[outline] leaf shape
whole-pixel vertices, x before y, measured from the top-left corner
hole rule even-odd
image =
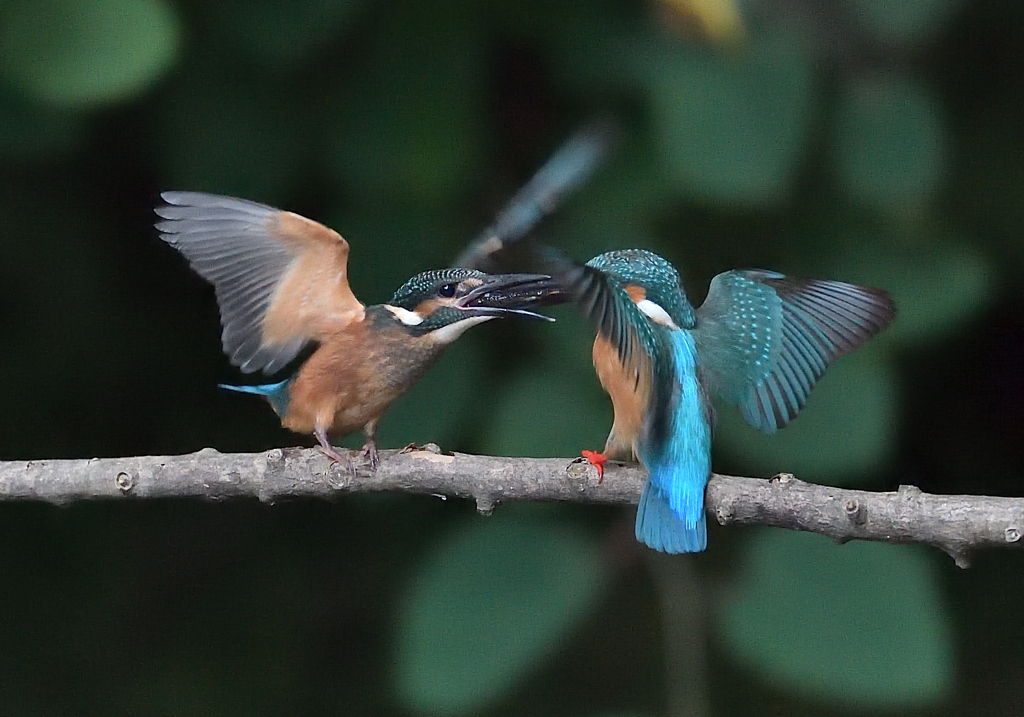
[[[918,42],[935,34],[943,24],[962,4],[961,0],[850,0],[850,11],[854,13],[871,29],[884,39],[893,42]]]
[[[365,65],[354,72],[352,84],[333,93],[336,99],[325,105],[324,132],[326,167],[363,206],[391,209],[397,202],[419,207],[426,213],[451,204],[472,188],[478,171],[484,164],[485,134],[485,50],[473,10],[463,2],[438,5],[402,2],[389,13],[383,35],[387,40],[364,54]]]
[[[339,35],[356,15],[361,4],[355,0],[220,0],[219,2],[202,4],[199,9],[204,12],[219,26],[215,30],[218,38],[239,48],[270,71],[290,70],[330,43],[339,41]]]
[[[872,709],[919,706],[939,700],[951,689],[955,662],[951,621],[942,603],[931,557],[923,547],[854,542],[840,547],[821,536],[782,530],[757,531],[744,548],[742,577],[735,597],[727,607],[721,624],[726,646],[738,660],[763,675],[766,680],[845,707],[852,705]]]
[[[162,0],[35,0],[16,4],[0,24],[0,74],[34,98],[58,105],[79,106],[126,99],[142,92],[175,62],[181,38],[179,22],[171,7]]]
[[[776,203],[788,195],[790,181],[805,147],[811,114],[813,74],[809,57],[792,38],[763,37],[739,58],[689,52],[674,44],[675,51],[650,58],[649,83],[655,118],[663,146],[663,155],[674,174],[693,194],[713,200],[755,205]]]
[[[430,714],[458,715],[477,711],[498,698],[558,644],[583,619],[606,584],[605,570],[595,546],[578,531],[550,522],[513,516],[506,508],[500,516],[465,523],[431,548],[407,592],[399,619],[395,668],[398,694],[407,707]]]
[[[835,140],[836,170],[849,193],[856,199],[881,209],[897,212],[919,210],[935,193],[943,176],[946,163],[946,140],[941,109],[937,101],[925,87],[911,81],[875,78],[852,83],[840,101]]]

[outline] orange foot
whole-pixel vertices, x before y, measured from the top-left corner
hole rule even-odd
[[[599,484],[603,482],[604,465],[608,459],[603,453],[589,450],[582,450],[581,454],[583,458],[596,467],[599,479],[598,482]]]

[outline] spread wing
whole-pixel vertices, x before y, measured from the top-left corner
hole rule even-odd
[[[652,436],[665,436],[669,430],[669,421],[677,390],[675,378],[672,372],[673,360],[668,343],[659,339],[656,326],[642,313],[621,283],[595,267],[579,264],[553,248],[528,242],[527,246],[532,250],[537,260],[539,269],[552,276],[601,337],[615,348],[622,364],[638,386],[643,382],[650,381],[650,395],[647,406],[656,409],[648,412],[649,430]]]
[[[649,320],[641,313],[622,285],[597,268],[577,263],[551,247],[529,244],[540,259],[539,266],[554,278],[598,333],[616,349],[622,364],[638,371],[649,362],[656,352],[658,343]]]
[[[887,291],[835,281],[798,279],[767,271],[739,270],[722,273],[713,279],[706,300],[697,313],[697,325],[693,331],[703,375],[709,386],[729,402],[739,406],[746,423],[770,435],[791,421],[804,406],[812,388],[830,362],[856,349],[892,322],[896,309]]]
[[[154,210],[163,219],[155,224],[163,240],[183,253],[195,271],[214,285],[221,314],[223,350],[243,372],[263,371],[270,374],[286,366],[310,340],[318,340],[362,318],[364,307],[351,292],[347,276],[349,245],[338,233],[318,223],[295,214],[245,200],[202,193],[174,191],[161,194],[167,204]]]
[[[610,118],[601,118],[586,125],[562,145],[537,172],[513,197],[500,212],[493,223],[468,245],[455,261],[453,266],[471,268],[494,273],[502,266],[496,255],[506,247],[524,237],[538,222],[557,208],[563,198],[583,184],[601,164],[617,133],[617,124]]]

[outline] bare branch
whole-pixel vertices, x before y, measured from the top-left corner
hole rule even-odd
[[[499,501],[546,500],[616,504],[636,504],[646,475],[638,465],[608,465],[603,483],[598,483],[595,468],[580,460],[492,457],[463,454],[443,455],[433,445],[421,450],[384,451],[379,469],[371,474],[357,458],[349,468],[332,463],[315,449],[276,449],[260,454],[223,454],[209,448],[190,455],[92,459],[0,462],[0,500],[29,500],[63,504],[81,500],[198,497],[217,500],[247,497],[269,502],[305,497],[332,498],[351,492],[388,491],[453,496],[474,500],[479,511],[489,513]],[[933,545],[949,553],[960,567],[967,567],[970,552],[983,548],[1018,544],[1024,531],[1024,498],[931,495],[909,486],[886,493],[842,489],[805,483],[785,474],[767,480],[714,474],[706,492],[706,509],[722,524],[759,524],[818,533],[842,542],[853,539]]]

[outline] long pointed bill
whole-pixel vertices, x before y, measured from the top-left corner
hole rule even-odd
[[[480,285],[458,300],[457,307],[477,315],[486,315],[497,316],[516,315],[550,321],[554,320],[550,317],[537,313],[526,308],[532,306],[546,306],[568,302],[569,298],[554,279],[545,275],[516,274],[488,275]]]

